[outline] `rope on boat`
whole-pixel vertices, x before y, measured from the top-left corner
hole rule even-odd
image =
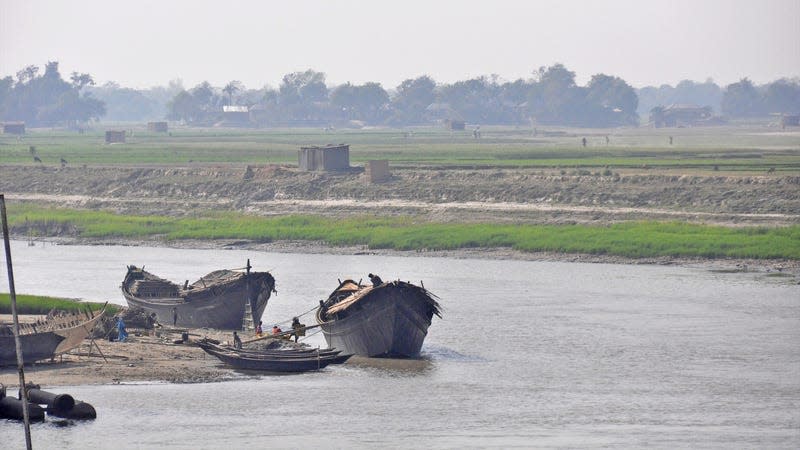
[[[298,318],[305,316],[310,313],[318,309],[318,306],[315,306],[310,309],[309,310],[298,315],[292,316],[292,318],[287,320],[276,322],[271,322],[280,325],[287,324],[291,324],[296,316]]]
[[[303,341],[310,337],[322,332],[322,328],[319,328],[319,329],[299,339],[299,341]]]

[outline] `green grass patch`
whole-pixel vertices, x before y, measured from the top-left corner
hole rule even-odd
[[[96,311],[102,309],[104,303],[88,302],[81,302],[70,299],[49,297],[45,296],[26,295],[16,294],[17,314],[29,314],[44,315],[49,313],[52,309],[70,311],[68,312],[89,310]],[[0,314],[11,314],[11,302],[9,293],[0,293]],[[107,304],[107,313],[112,315],[117,313],[119,309],[118,305]]]
[[[118,164],[124,165],[208,163],[221,164],[297,164],[297,152],[301,146],[346,143],[351,146],[351,162],[355,165],[373,159],[388,159],[393,166],[463,166],[474,165],[498,167],[646,167],[650,168],[765,172],[770,169],[784,173],[800,173],[800,156],[795,136],[760,127],[729,127],[670,129],[630,128],[599,130],[551,127],[538,129],[538,135],[529,127],[482,127],[483,139],[473,139],[471,131],[453,132],[438,127],[395,129],[390,128],[326,131],[312,128],[250,130],[246,129],[174,128],[170,134],[150,133],[131,125],[126,144],[105,145],[102,129],[80,134],[63,130],[34,129],[21,138],[0,134],[0,164],[35,164],[33,157],[38,156],[46,166],[58,166],[62,157],[72,166]],[[589,141],[586,148],[579,144],[584,136]],[[673,136],[675,145],[668,145],[668,136]]]
[[[776,227],[730,227],[670,222],[627,222],[604,226],[574,225],[519,225],[484,223],[433,223],[410,217],[389,217],[362,216],[344,219],[307,215],[295,215],[275,217],[259,217],[234,213],[219,213],[193,217],[127,216],[107,212],[69,209],[48,209],[27,205],[14,205],[8,209],[12,234],[46,236],[49,230],[73,230],[78,236],[96,238],[153,238],[165,240],[186,240],[242,239],[263,242],[287,240],[321,241],[333,246],[364,246],[375,249],[418,250],[446,250],[470,248],[511,248],[526,252],[549,252],[612,255],[635,258],[658,257],[698,257],[711,258],[800,259],[800,226]]]

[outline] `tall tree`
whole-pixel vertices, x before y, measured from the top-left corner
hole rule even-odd
[[[426,108],[436,100],[436,84],[433,79],[426,75],[413,79],[406,79],[397,87],[396,94],[392,100],[392,105],[395,111],[392,120],[393,123],[404,124],[414,124],[423,123],[423,119]]]
[[[244,88],[243,84],[239,81],[233,80],[226,85],[222,90],[222,91],[228,95],[228,104],[233,106],[233,95],[243,90]]]
[[[389,102],[389,96],[379,83],[370,82],[360,86],[353,85],[349,83],[336,87],[331,93],[331,104],[336,111],[340,112],[343,117],[352,120],[359,120],[371,123],[377,123],[383,119],[384,113]]]
[[[529,107],[536,120],[541,123],[548,124],[579,125],[579,111],[584,103],[585,91],[575,84],[575,73],[566,69],[561,63],[550,67],[540,67],[537,74],[537,81],[529,96]]]
[[[587,87],[586,100],[586,111],[583,122],[586,126],[601,126],[632,125],[638,123],[638,98],[634,89],[620,78],[602,74],[593,75]]]
[[[800,113],[800,83],[791,81],[787,79],[781,79],[767,84],[764,94],[764,103],[766,112],[773,113],[781,113],[796,114]]]
[[[754,85],[747,77],[737,82],[727,86],[722,101],[722,109],[725,114],[734,117],[749,117],[760,116],[764,114],[763,102],[759,93]]]
[[[61,78],[58,61],[49,61],[45,66],[45,72],[40,76],[38,66],[28,66],[17,73],[17,81],[11,89],[6,89],[0,111],[4,120],[21,120],[32,126],[61,124],[74,125],[101,117],[105,111],[104,103],[92,97],[87,93],[82,96],[80,90],[92,80],[90,75],[86,74],[76,77],[75,84],[68,83]]]
[[[279,88],[279,98],[280,110],[285,120],[299,121],[319,120],[325,117],[324,105],[328,100],[328,91],[325,81],[325,74],[310,69],[303,72],[296,72],[285,75]]]

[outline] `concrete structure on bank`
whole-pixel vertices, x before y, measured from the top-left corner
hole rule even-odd
[[[149,132],[157,132],[164,133],[168,132],[168,123],[165,121],[159,121],[155,122],[148,122],[147,124],[147,128]]]
[[[305,171],[329,171],[346,170],[350,169],[349,158],[349,145],[342,144],[336,145],[316,146],[302,147],[299,151],[299,169]]]
[[[380,183],[389,180],[391,177],[388,160],[369,160],[365,166],[365,171],[366,179],[371,183]]]
[[[126,143],[126,130],[109,130],[105,132],[105,141],[107,144],[118,143]]]

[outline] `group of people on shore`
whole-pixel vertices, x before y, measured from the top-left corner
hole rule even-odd
[[[304,336],[306,326],[300,322],[298,317],[294,317],[291,326],[292,330],[288,335],[284,335],[282,330],[276,323],[271,330],[271,335],[277,337],[284,337],[288,339],[294,336],[295,342],[297,342],[300,336]],[[259,321],[259,322],[255,329],[255,335],[257,338],[264,337],[263,326],[263,321]],[[236,331],[234,334],[234,344],[237,340],[241,341]]]

